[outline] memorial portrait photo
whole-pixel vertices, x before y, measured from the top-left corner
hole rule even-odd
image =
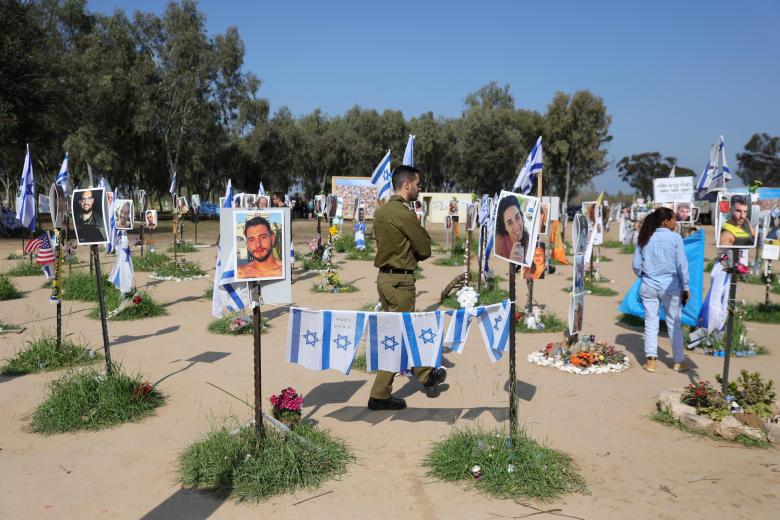
[[[108,234],[105,209],[106,205],[104,189],[100,188],[75,190],[72,195],[71,210],[78,243],[82,245],[102,244],[107,242]]]
[[[757,240],[756,229],[751,225],[752,207],[751,199],[749,194],[732,194],[721,193],[717,205],[717,214],[715,235],[717,248],[729,249],[738,248],[755,248]]]
[[[284,216],[283,210],[275,209],[267,210],[238,210],[234,212],[233,222],[236,262],[236,278],[243,281],[264,280],[276,280],[285,278],[285,263],[287,255],[282,253],[285,241]]]
[[[155,229],[157,226],[157,210],[146,210],[144,214],[144,226],[149,229]]]
[[[531,267],[538,237],[539,227],[539,199],[506,191],[502,191],[500,196],[493,230],[496,256],[513,263],[527,267]]]
[[[131,230],[133,227],[133,201],[130,199],[116,199],[114,206],[114,213],[116,228],[120,230]]]

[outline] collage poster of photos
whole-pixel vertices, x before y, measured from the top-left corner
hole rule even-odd
[[[573,229],[572,236],[574,252],[572,297],[569,306],[568,319],[569,333],[573,335],[581,332],[584,318],[585,274],[585,254],[588,247],[593,230],[586,216],[581,213],[577,213],[573,222]]]

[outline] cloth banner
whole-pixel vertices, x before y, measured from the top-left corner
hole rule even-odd
[[[504,351],[508,345],[511,322],[509,314],[511,307],[510,300],[506,300],[498,304],[492,305],[484,308],[484,310],[479,317],[479,325],[483,340],[489,356],[492,362],[494,363],[500,360]]]
[[[730,274],[726,272],[720,262],[716,262],[712,269],[710,287],[700,311],[697,324],[699,327],[707,329],[708,333],[722,330],[725,326],[728,310],[728,300],[729,294]]]
[[[402,313],[404,340],[411,367],[440,367],[443,343],[442,311],[419,313]]]
[[[287,358],[292,363],[301,365],[312,370],[335,369],[345,374],[349,373],[364,331],[366,316],[365,312],[315,311],[292,307],[288,330]]]
[[[681,322],[690,326],[697,326],[698,318],[701,310],[702,304],[704,269],[704,258],[705,238],[703,229],[684,239],[684,249],[688,263],[690,292],[690,300],[683,309]],[[637,279],[629,290],[619,307],[620,312],[644,318],[644,309],[639,294],[641,280]],[[665,320],[663,306],[660,311],[660,320]]]
[[[462,353],[472,323],[472,319],[483,312],[483,307],[475,308],[462,308],[452,311],[446,311],[447,315],[451,316],[450,322],[444,337],[443,346],[451,349],[451,351],[458,353]]]
[[[371,313],[368,317],[368,328],[366,344],[366,357],[367,371],[384,370],[394,372],[399,372],[408,368],[408,356],[403,337],[403,321],[400,313],[382,312],[384,313]]]

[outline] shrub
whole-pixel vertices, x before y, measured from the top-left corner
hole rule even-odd
[[[155,271],[163,266],[172,262],[172,259],[168,256],[164,254],[151,252],[147,252],[142,256],[132,256],[132,259],[134,271],[143,272],[151,272]]]
[[[12,268],[5,274],[8,276],[31,276],[42,275],[42,267],[38,264],[33,262],[25,261],[20,261]]]
[[[22,294],[18,290],[12,280],[6,276],[0,273],[0,301],[15,299],[21,298]]]
[[[15,353],[0,370],[3,375],[20,375],[92,363],[102,357],[83,345],[77,344],[70,339],[64,337],[58,350],[56,346],[56,337],[43,337],[28,341],[25,348]]]
[[[162,265],[153,271],[153,276],[160,278],[192,278],[205,276],[205,271],[203,271],[198,263],[190,261],[182,261],[178,263],[170,262]]]

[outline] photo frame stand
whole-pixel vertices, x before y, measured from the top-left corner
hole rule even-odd
[[[732,351],[734,317],[736,296],[737,284],[737,266],[739,263],[740,249],[731,249],[730,278],[728,304],[728,312],[726,324],[726,334],[724,358],[724,362],[722,376],[722,391],[725,396],[728,390],[728,381],[731,355]]]
[[[90,245],[92,260],[91,265],[94,264],[96,279],[100,317],[101,323],[103,344],[106,369],[106,375],[112,375],[112,367],[109,342],[108,336],[107,319],[105,306],[103,280],[101,270],[98,245]]]
[[[516,280],[517,266],[512,263],[508,263],[509,269],[509,297],[510,301],[509,320],[510,333],[509,336],[509,404],[510,438],[512,443],[516,439],[518,423],[517,406],[517,388],[516,365],[516,318],[515,314],[516,308],[515,302],[516,298]]]

